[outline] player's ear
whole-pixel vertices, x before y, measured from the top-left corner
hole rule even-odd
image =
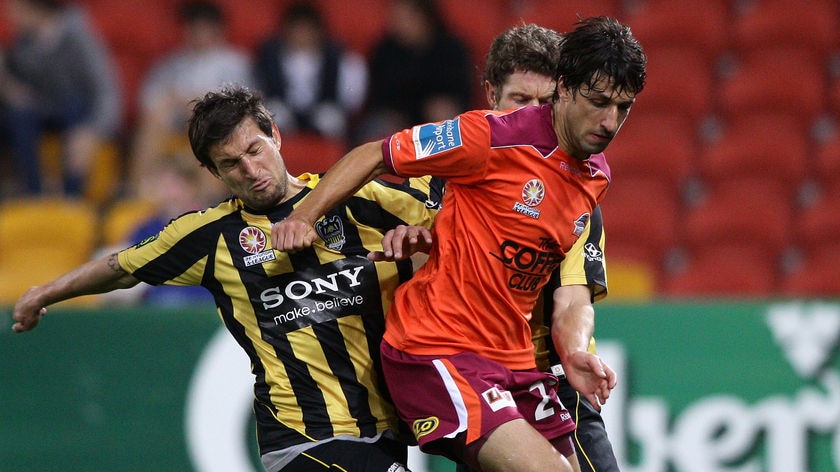
[[[496,91],[496,87],[494,87],[488,80],[484,80],[484,87],[485,93],[489,108],[494,109],[497,103]]]
[[[272,123],[272,137],[275,142],[278,149],[279,150],[281,146],[282,141],[279,128],[276,123]]]
[[[572,97],[571,91],[568,90],[564,85],[562,76],[556,80],[556,85],[554,99],[556,101],[559,99],[565,101],[570,101]]]

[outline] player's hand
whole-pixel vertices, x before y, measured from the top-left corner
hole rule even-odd
[[[567,379],[572,387],[586,397],[596,410],[600,411],[601,406],[609,398],[611,390],[615,387],[617,380],[615,372],[598,356],[589,352],[579,351],[574,353],[567,359],[563,359],[563,366]]]
[[[432,236],[430,231],[426,227],[400,225],[386,233],[382,241],[383,251],[373,251],[368,254],[368,259],[372,261],[398,261],[406,259],[419,252],[428,253],[432,243]]]
[[[19,299],[14,308],[13,313],[13,317],[14,323],[12,327],[13,331],[18,333],[28,331],[36,327],[47,311],[37,299],[38,290],[37,287],[32,287]]]
[[[273,225],[271,231],[271,237],[272,245],[275,250],[286,252],[295,252],[310,247],[318,236],[312,224],[300,218],[292,216]]]

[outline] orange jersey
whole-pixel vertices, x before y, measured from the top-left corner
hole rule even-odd
[[[516,370],[535,367],[529,321],[540,290],[583,231],[596,205],[602,200],[609,182],[609,170],[602,153],[581,161],[559,149],[551,119],[551,106],[526,107],[510,112],[471,111],[444,122],[424,124],[394,134],[383,142],[384,161],[399,176],[433,175],[447,180],[443,206],[435,221],[433,247],[428,261],[411,280],[400,287],[386,321],[385,340],[394,347],[414,355],[442,355],[472,351]]]

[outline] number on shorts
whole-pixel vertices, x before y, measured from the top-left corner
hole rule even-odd
[[[547,389],[542,381],[533,383],[529,390],[532,391],[537,390],[539,393],[542,399],[536,409],[535,414],[535,419],[538,421],[548,418],[555,414],[554,406],[551,403],[551,399],[546,390]]]

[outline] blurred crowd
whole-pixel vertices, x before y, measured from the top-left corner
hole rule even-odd
[[[224,82],[242,82],[264,93],[282,133],[286,160],[293,171],[323,171],[354,144],[380,137],[415,123],[445,119],[470,108],[483,107],[480,87],[483,58],[493,36],[515,23],[532,22],[564,31],[581,15],[610,14],[630,24],[650,57],[649,82],[624,130],[608,151],[615,181],[604,207],[612,272],[619,288],[639,285],[641,292],[768,295],[778,293],[840,294],[840,281],[807,282],[840,263],[840,250],[834,238],[840,223],[826,214],[840,207],[840,143],[840,14],[836,0],[814,0],[807,9],[795,0],[715,0],[695,3],[666,0],[493,0],[471,1],[402,0],[253,0],[246,8],[231,0],[146,1],[66,0],[5,0],[0,17],[0,203],[44,195],[88,202],[102,214],[122,206],[144,217],[124,217],[118,236],[101,236],[98,246],[131,244],[183,211],[209,206],[226,197],[223,187],[198,165],[189,148],[184,127],[190,101]],[[625,260],[637,261],[629,279],[621,279]],[[142,201],[142,206],[119,205],[132,200]]]

